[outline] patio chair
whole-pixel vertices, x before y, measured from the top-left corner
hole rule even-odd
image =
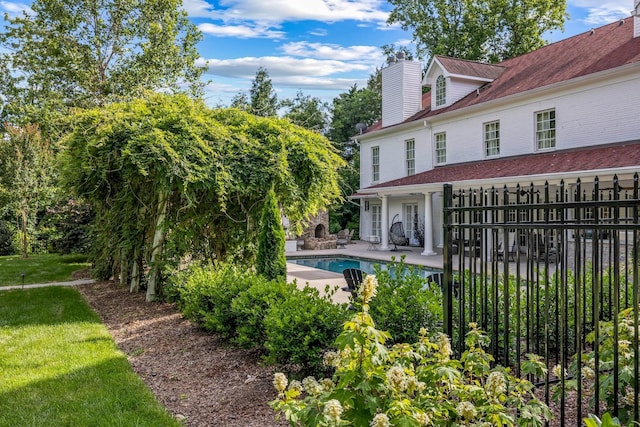
[[[390,240],[394,245],[393,251],[398,251],[397,245],[403,246],[407,245],[409,241],[404,232],[403,225],[401,221],[396,221],[396,218],[399,218],[397,213],[392,220],[392,224],[390,230]]]
[[[337,248],[341,248],[344,249],[346,244],[348,243],[348,230],[340,230],[337,234],[337,243],[336,241]]]
[[[349,291],[354,297],[360,285],[363,281],[364,272],[362,270],[354,268],[349,268],[342,271],[345,279],[347,283],[347,288],[343,288],[343,290]]]
[[[351,229],[348,234],[347,239],[347,244],[354,243],[356,242],[352,242],[353,237],[355,229]]]
[[[511,248],[508,253],[508,261],[516,261],[516,257],[517,253],[519,250],[519,248],[514,239],[514,242]]]

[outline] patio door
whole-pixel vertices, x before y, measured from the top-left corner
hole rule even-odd
[[[409,244],[413,246],[415,245],[419,245],[419,243],[415,236],[415,232],[418,225],[418,204],[404,204],[404,225],[405,235],[409,240]]]
[[[371,217],[372,221],[371,226],[371,235],[374,236],[381,237],[381,217],[382,207],[379,205],[371,205]]]

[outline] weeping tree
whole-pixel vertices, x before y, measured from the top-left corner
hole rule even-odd
[[[270,280],[286,280],[285,235],[282,225],[280,212],[274,191],[270,190],[267,194],[261,217],[256,266],[257,272]]]
[[[286,216],[295,224],[339,197],[337,170],[343,162],[325,138],[282,119],[258,117],[235,109],[215,110],[183,95],[152,94],[148,98],[107,105],[103,108],[79,111],[69,125],[72,130],[64,139],[63,170],[64,182],[71,191],[91,202],[96,213],[95,231],[102,250],[94,255],[98,273],[104,278],[116,273],[135,291],[146,282],[148,300],[154,300],[161,287],[163,267],[168,263],[177,263],[187,255],[192,259],[225,260],[230,257],[246,263],[255,261],[261,212],[265,203],[265,189],[272,188]]]

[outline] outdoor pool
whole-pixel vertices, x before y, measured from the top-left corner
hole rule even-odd
[[[287,262],[337,273],[341,275],[344,269],[351,268],[359,269],[368,274],[374,273],[374,265],[377,264],[383,269],[388,269],[388,263],[383,261],[358,258],[334,257],[327,258],[321,257],[313,258],[288,258]],[[424,277],[440,271],[433,269],[428,269],[420,267],[415,267],[415,271],[420,273]]]

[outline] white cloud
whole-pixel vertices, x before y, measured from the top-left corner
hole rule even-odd
[[[349,20],[372,22],[385,22],[389,14],[383,8],[387,2],[380,0],[306,0],[302,1],[280,0],[220,0],[220,8],[216,9],[204,0],[183,0],[183,6],[191,17],[207,17],[221,19],[226,22],[251,21],[272,24],[279,24],[283,22],[293,22],[303,20],[312,20],[326,22],[335,22]]]
[[[309,32],[309,34],[318,37],[324,37],[328,35],[328,30],[322,28],[318,28]]]
[[[312,43],[303,41],[301,42],[293,42],[285,44],[281,48],[286,55],[296,56],[344,61],[379,62],[384,59],[381,52],[380,48],[375,46],[353,46],[345,47],[335,44]]]
[[[349,73],[355,72],[359,76],[365,75],[372,70],[371,65],[367,64],[346,62],[335,60],[321,60],[309,58],[303,59],[287,57],[264,56],[266,57],[249,57],[230,59],[208,59],[208,73],[223,78],[243,79],[249,82],[255,78],[255,74],[259,67],[266,67],[274,86],[320,90],[346,90],[355,83],[361,84],[367,79],[348,77]]]
[[[20,14],[23,12],[28,13],[26,14],[31,15],[34,13],[28,4],[12,2],[0,1],[0,8],[6,12],[11,15],[15,15]]]
[[[202,33],[218,37],[251,38],[263,38],[278,39],[283,38],[287,35],[281,31],[277,31],[266,27],[246,25],[219,25],[208,23],[203,23],[197,26]]]
[[[569,5],[579,9],[584,9],[586,16],[580,20],[589,25],[600,25],[610,23],[621,18],[628,17],[633,7],[633,0],[602,1],[600,0],[568,0]]]

